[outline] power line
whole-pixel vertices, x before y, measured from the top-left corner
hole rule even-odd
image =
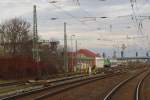
[[[80,6],[80,1],[78,0],[73,0],[73,1],[75,4],[76,5]]]
[[[137,1],[135,0],[130,0],[131,8],[133,13],[132,20],[135,20],[136,26],[138,30],[139,31],[141,31],[139,32],[143,34],[143,31],[141,27],[141,23],[139,22],[137,17],[136,14],[135,9],[134,11],[134,6],[135,6]]]
[[[54,4],[51,4],[56,8],[62,10],[65,14],[71,17],[79,22],[86,27],[86,28],[91,29],[91,27],[83,22],[83,21],[80,20],[75,16],[65,10],[61,7]],[[91,31],[96,31],[92,29]]]

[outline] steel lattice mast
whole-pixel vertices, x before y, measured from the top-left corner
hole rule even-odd
[[[36,5],[34,5],[33,10],[33,59],[38,60],[39,59],[38,52],[38,37],[37,24],[37,16]]]
[[[34,59],[36,63],[37,71],[38,76],[36,77],[41,78],[41,71],[39,67],[40,56],[39,55],[39,46],[38,48],[39,45],[38,40],[38,36],[37,23],[37,14],[36,5],[34,5],[33,8],[33,59]]]

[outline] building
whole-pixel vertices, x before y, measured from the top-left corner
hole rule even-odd
[[[77,54],[77,68],[81,70],[88,71],[89,67],[93,68],[96,67],[96,54],[93,52],[87,49],[80,49]]]
[[[146,62],[150,60],[150,57],[124,57],[122,58],[117,58],[117,61],[121,63],[134,62],[138,62],[136,61],[141,62]]]
[[[69,52],[68,55],[68,62],[69,70],[72,71],[79,70],[84,71],[88,71],[89,67],[92,69],[97,68],[102,68],[103,66],[103,57],[102,59],[99,55],[98,57],[97,54],[87,49],[81,49],[76,52],[78,53],[73,52]]]
[[[96,57],[96,68],[103,68],[104,66],[104,58],[102,57],[98,57],[100,56]]]

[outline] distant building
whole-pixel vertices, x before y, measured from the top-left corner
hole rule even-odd
[[[141,62],[146,62],[150,60],[150,57],[126,57],[122,58],[117,58],[117,61],[121,63],[134,62],[138,61]]]
[[[77,54],[77,59],[78,57],[77,64],[77,68],[80,68],[81,70],[86,69],[90,68],[88,67],[93,67],[91,68],[96,67],[96,54],[93,52],[89,50],[85,49],[80,49]]]
[[[58,54],[57,49],[58,49],[59,41],[52,41],[46,40],[42,40],[39,42],[40,48],[45,48],[49,49],[50,52],[55,55]]]
[[[89,67],[94,68],[102,68],[103,66],[103,58],[102,58],[98,56],[97,55],[97,54],[87,49],[81,49],[76,52],[78,53],[73,52],[69,52],[68,55],[68,59],[69,57],[68,61],[68,65],[70,70],[72,71],[76,69],[81,70],[81,71],[84,70],[88,70]]]
[[[102,57],[96,57],[96,68],[103,68],[104,66],[104,58]]]

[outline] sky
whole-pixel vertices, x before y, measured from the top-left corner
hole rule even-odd
[[[120,51],[123,43],[126,47],[125,51],[127,56],[135,56],[135,51],[139,51],[139,56],[144,56],[145,52],[149,51],[150,45],[149,37],[150,27],[149,29],[150,23],[150,0],[136,0],[133,3],[133,9],[132,9],[130,0],[4,0],[0,0],[0,10],[1,14],[0,19],[0,23],[2,23],[9,19],[13,18],[18,17],[22,18],[28,21],[32,24],[33,14],[33,5],[37,5],[38,27],[38,33],[41,39],[48,39],[46,40],[54,39],[59,40],[63,46],[64,22],[68,23],[67,24],[68,47],[71,45],[71,36],[74,35],[76,36],[72,37],[73,45],[73,49],[75,49],[75,40],[78,40],[78,48],[86,48],[94,51],[99,53],[106,52],[108,56],[112,55],[114,50],[118,52],[118,56]],[[139,23],[143,24],[139,30]],[[55,18],[57,20],[51,20]],[[55,1],[55,3],[51,2]]]

